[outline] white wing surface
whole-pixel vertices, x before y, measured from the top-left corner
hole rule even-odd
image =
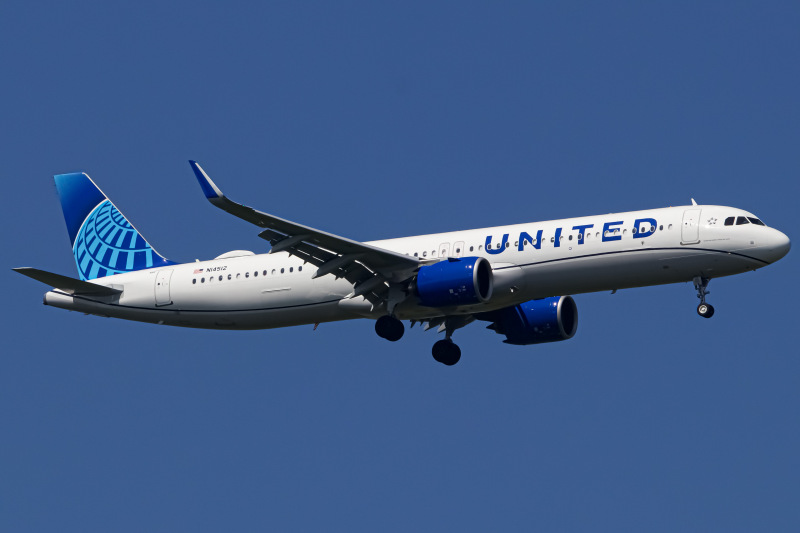
[[[355,286],[351,297],[362,295],[374,303],[383,299],[382,295],[387,291],[389,281],[401,281],[410,277],[421,266],[417,258],[362,243],[280,218],[232,201],[223,194],[196,161],[189,162],[206,197],[214,206],[264,229],[258,236],[270,242],[272,248],[270,254],[284,251],[318,267],[315,277],[329,274],[346,279]]]

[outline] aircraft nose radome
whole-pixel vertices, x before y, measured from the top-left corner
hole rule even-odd
[[[770,239],[767,249],[768,251],[768,256],[766,259],[770,262],[774,262],[784,257],[789,251],[791,247],[791,242],[787,235],[777,230],[773,230],[773,234]]]

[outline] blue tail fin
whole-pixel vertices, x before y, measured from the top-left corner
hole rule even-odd
[[[58,174],[54,177],[78,270],[81,280],[90,280],[121,273],[174,264],[156,252],[85,173]]]

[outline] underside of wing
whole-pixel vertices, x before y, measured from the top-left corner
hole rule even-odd
[[[346,279],[354,286],[350,297],[363,296],[374,303],[382,300],[390,282],[410,278],[420,265],[417,258],[369,245],[277,217],[238,203],[228,199],[194,160],[189,162],[206,197],[214,206],[264,229],[258,236],[270,242],[272,247],[270,253],[286,252],[318,267],[315,277],[330,275]]]

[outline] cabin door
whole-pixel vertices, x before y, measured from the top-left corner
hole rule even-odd
[[[700,242],[699,235],[699,225],[701,209],[688,209],[684,211],[681,235],[681,244],[696,244]]]
[[[170,282],[173,271],[173,269],[159,270],[156,275],[155,288],[155,300],[156,306],[162,306],[172,304],[170,293]]]

